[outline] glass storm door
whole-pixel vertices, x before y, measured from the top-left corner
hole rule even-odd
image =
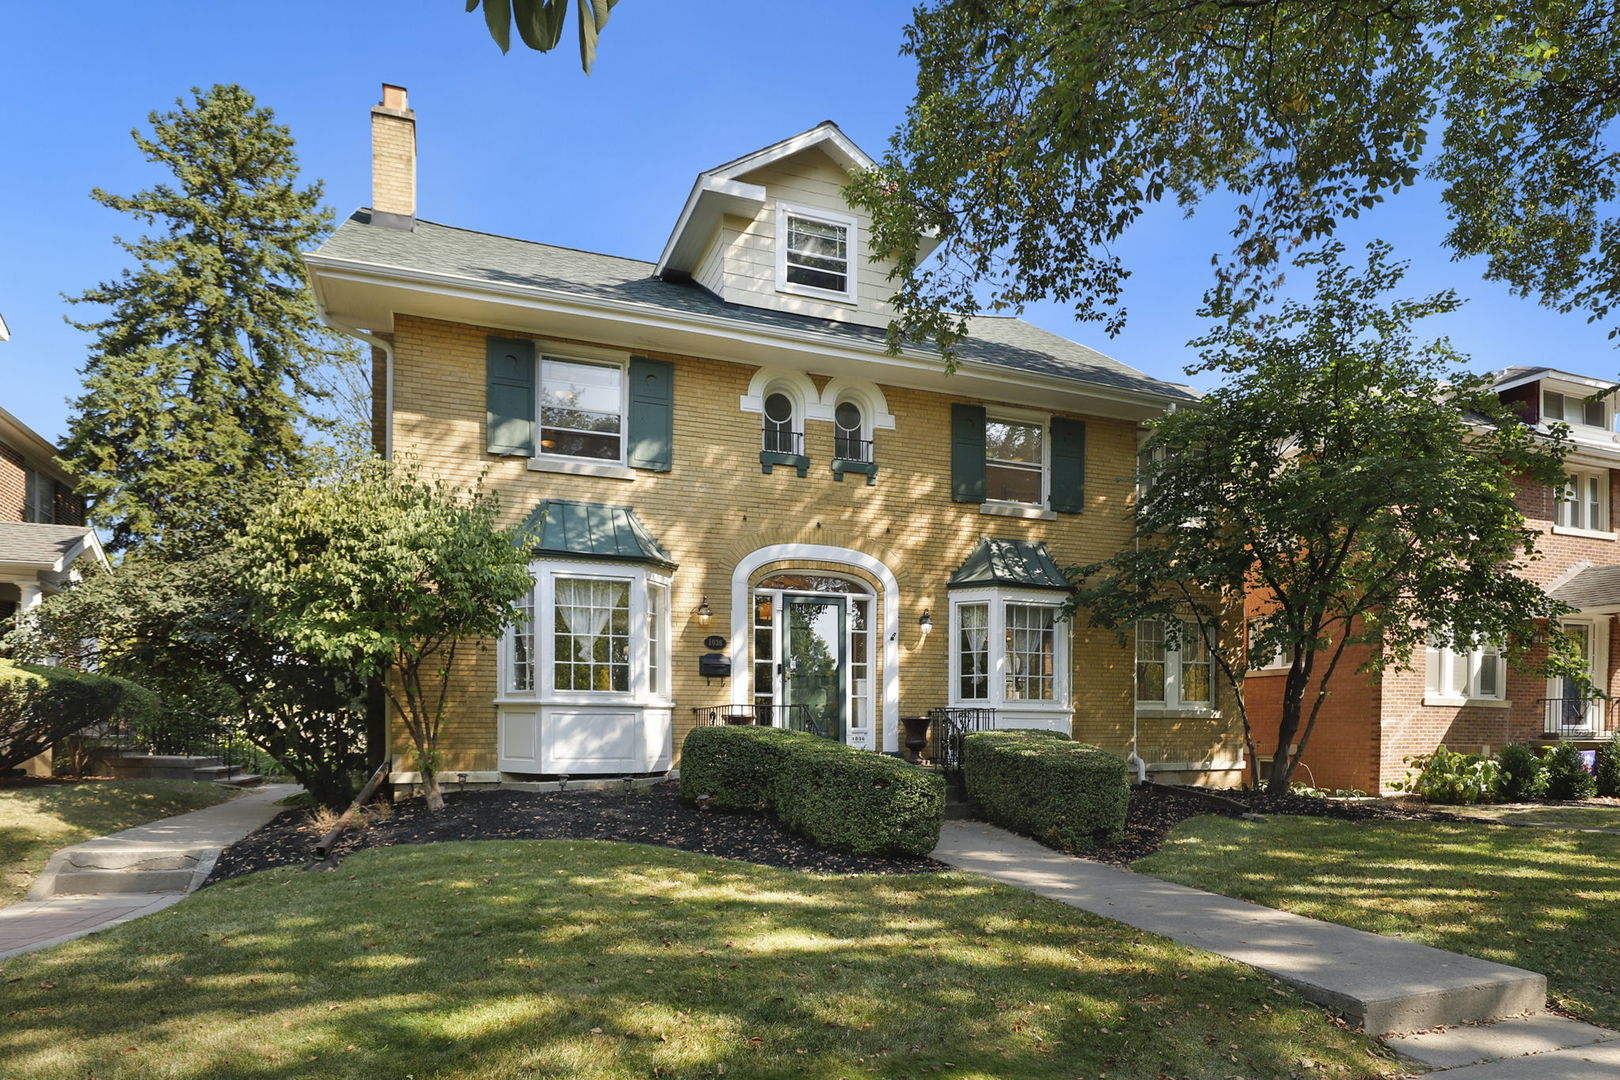
[[[1588,691],[1584,691],[1576,680],[1568,677],[1561,677],[1556,680],[1558,697],[1561,705],[1559,723],[1563,730],[1592,728],[1600,705],[1599,701],[1587,699]],[[1566,623],[1562,629],[1576,642],[1589,678],[1598,686],[1594,660],[1592,629],[1588,624]]]
[[[787,614],[785,645],[781,672],[784,700],[789,706],[801,706],[816,734],[841,741],[845,738],[844,711],[848,696],[845,648],[846,636],[847,601],[843,596],[807,596],[789,595],[784,597]],[[790,726],[802,726],[801,709],[792,709],[787,721]]]

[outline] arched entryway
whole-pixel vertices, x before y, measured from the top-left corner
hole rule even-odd
[[[893,573],[878,559],[852,549],[815,544],[786,544],[757,549],[739,562],[732,574],[731,653],[737,674],[731,685],[733,705],[785,704],[800,707],[850,745],[893,752],[898,749],[898,587]]]

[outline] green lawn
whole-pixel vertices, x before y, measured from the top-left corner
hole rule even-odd
[[[1620,830],[1620,804],[1600,805],[1483,804],[1457,807],[1444,807],[1447,811],[1492,821],[1546,824],[1593,828],[1610,828]]]
[[[161,913],[0,967],[7,1002],[0,1030],[0,1074],[34,1079],[147,1077],[496,1078],[870,1077],[1053,1078],[1380,1076],[1395,1069],[1383,1052],[1253,970],[986,880],[959,875],[821,877],[652,847],[592,842],[518,841],[421,845],[359,852],[329,874],[269,871],[212,887]]]
[[[182,780],[128,780],[0,787],[0,905],[19,902],[55,850],[95,837],[225,801],[239,793],[210,783]]]
[[[1204,889],[1282,909],[1530,969],[1547,975],[1550,993],[1561,1007],[1596,1023],[1620,1028],[1620,835],[1420,822],[1347,822],[1329,819],[1276,816],[1263,823],[1204,816],[1181,823],[1158,853],[1134,864],[1133,869]]]

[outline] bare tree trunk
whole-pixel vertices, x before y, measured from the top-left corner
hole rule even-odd
[[[430,811],[441,811],[445,805],[437,772],[425,766],[422,770],[423,790],[425,803]]]

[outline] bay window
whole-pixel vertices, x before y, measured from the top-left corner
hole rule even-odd
[[[1052,590],[1007,587],[962,589],[952,593],[950,625],[950,704],[994,708],[1015,714],[1020,710],[1068,712],[1069,690],[1067,624],[1061,620],[1062,604]]]

